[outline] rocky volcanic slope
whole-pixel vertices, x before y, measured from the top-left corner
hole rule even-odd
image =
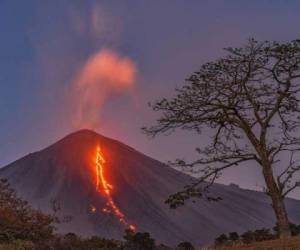
[[[27,200],[35,207],[47,212],[51,211],[51,200],[55,200],[61,205],[60,216],[72,216],[72,220],[59,225],[59,232],[73,232],[84,236],[99,235],[104,237],[121,239],[124,233],[124,225],[120,224],[115,215],[102,212],[107,200],[104,195],[96,191],[95,184],[96,180],[95,163],[96,147],[100,145],[106,162],[104,166],[105,176],[114,187],[112,191],[112,197],[129,222],[136,225],[138,231],[148,231],[159,242],[173,245],[185,240],[198,244],[211,243],[219,234],[234,231],[243,232],[249,229],[274,226],[275,221],[268,197],[263,193],[241,189],[233,186],[216,185],[212,191],[224,199],[218,203],[199,200],[195,203],[190,202],[185,206],[174,210],[169,208],[164,202],[168,195],[180,190],[192,178],[142,154],[120,142],[104,137],[92,131],[83,130],[72,134],[43,150],[26,156],[1,169],[0,176],[8,179],[11,184],[23,198]],[[300,201],[290,200],[286,201],[291,221],[300,223]],[[95,213],[91,212],[92,205],[97,209]]]

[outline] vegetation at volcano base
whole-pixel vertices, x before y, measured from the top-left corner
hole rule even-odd
[[[94,236],[89,238],[84,238],[72,233],[61,235],[56,233],[55,226],[58,223],[64,223],[55,214],[58,208],[54,205],[54,215],[47,215],[38,210],[34,209],[25,201],[19,198],[14,190],[10,186],[7,180],[0,179],[0,250],[81,250],[85,249],[90,250],[139,250],[169,249],[171,248],[160,246],[156,246],[155,240],[150,237],[149,233],[135,232],[129,229],[125,231],[124,241],[103,238],[98,236]]]
[[[169,250],[173,249],[180,250],[191,250],[198,249],[188,242],[179,243],[177,247],[171,247],[160,244],[156,244],[155,240],[146,232],[135,232],[129,229],[125,230],[124,240],[105,239],[101,237],[97,236],[86,238],[81,237],[73,233],[68,233],[64,235],[57,234],[55,228],[55,224],[63,222],[54,215],[47,215],[30,207],[28,203],[17,197],[16,192],[11,188],[6,180],[0,179],[0,250],[84,250],[145,250]],[[278,236],[278,227],[276,226],[271,230],[265,229],[250,231],[240,235],[235,232],[230,233],[227,235],[224,234],[217,237],[215,246],[203,249],[237,250],[251,249],[282,249],[283,244],[288,249],[298,249],[300,241],[299,236],[300,230],[300,226],[290,224],[290,230],[295,237],[285,241],[277,240]]]
[[[222,234],[215,239],[215,246],[221,247],[222,246],[231,246],[243,244],[246,245],[253,243],[266,241],[275,240],[279,238],[278,226],[276,225],[272,230],[265,228],[253,230],[249,230],[239,235],[237,232],[232,232],[228,234]],[[291,233],[292,236],[299,236],[300,234],[300,225],[295,225],[297,224],[290,223],[289,226]]]

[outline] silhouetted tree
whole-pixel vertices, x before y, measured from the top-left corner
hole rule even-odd
[[[137,233],[129,229],[128,229],[124,232],[126,233],[124,237],[124,238],[126,241],[124,247],[125,250],[154,250],[155,248],[155,243],[154,239],[151,238],[149,233],[145,232],[146,233],[137,232]]]
[[[238,241],[239,240],[239,236],[237,232],[233,232],[229,233],[229,240],[232,241]]]
[[[224,58],[205,64],[187,79],[187,83],[181,88],[176,90],[178,95],[170,99],[163,99],[152,105],[154,111],[162,112],[157,125],[143,129],[150,135],[154,136],[158,134],[172,132],[177,129],[189,130],[200,133],[207,127],[212,136],[211,143],[198,149],[199,159],[189,163],[178,159],[175,164],[182,167],[193,167],[200,166],[201,177],[183,190],[171,196],[167,201],[174,206],[183,204],[185,200],[198,193],[198,196],[206,196],[209,188],[221,174],[225,170],[235,166],[239,166],[246,162],[253,161],[259,166],[265,181],[267,193],[270,197],[277,220],[281,237],[289,237],[290,233],[288,217],[283,199],[300,184],[299,180],[294,178],[296,173],[300,168],[296,159],[300,144],[299,120],[300,64],[300,39],[287,43],[269,42],[258,42],[252,39],[244,47],[225,49],[229,53]],[[280,165],[279,173],[273,170]],[[288,155],[290,160],[285,160]]]
[[[82,238],[73,233],[67,233],[60,239],[59,240],[57,245],[56,243],[55,249],[62,250],[77,250],[84,249],[86,246]]]
[[[185,241],[180,243],[179,242],[178,246],[180,249],[185,250],[195,250],[194,246],[189,242]]]
[[[94,236],[86,240],[85,241],[85,247],[88,249],[99,249],[112,250],[116,250],[121,249],[121,242],[117,243],[117,241],[113,240],[106,239]]]
[[[215,241],[215,245],[219,246],[217,245],[223,245],[229,241],[228,237],[226,236],[228,235],[222,234],[216,238]]]
[[[29,240],[35,242],[41,241],[45,241],[53,237],[54,229],[53,225],[56,220],[56,218],[50,215],[46,215],[41,212],[30,207],[27,202],[17,197],[15,191],[11,188],[6,180],[0,178],[0,243],[11,242],[17,239],[20,240]]]
[[[263,229],[259,229],[252,231],[251,230],[246,232],[241,235],[242,241],[247,244],[254,242],[256,242],[270,240],[277,238],[271,233],[269,229],[261,228]]]

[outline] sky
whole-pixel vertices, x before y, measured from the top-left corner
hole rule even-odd
[[[251,1],[231,0],[159,0],[148,1],[142,0],[128,0],[122,1],[106,0],[52,0],[46,1],[32,0],[22,1],[0,0],[0,166],[3,166],[29,153],[42,149],[61,138],[83,126],[93,126],[94,130],[104,135],[121,141],[152,157],[164,162],[180,157],[191,160],[196,156],[194,148],[205,145],[206,141],[199,138],[196,134],[179,131],[172,135],[150,139],[142,133],[141,127],[154,124],[157,116],[148,106],[148,102],[152,102],[161,98],[171,96],[175,88],[181,86],[187,77],[204,63],[222,57],[224,47],[243,45],[247,39],[288,41],[299,38],[300,33],[296,26],[300,23],[300,2],[288,0],[255,0]],[[246,167],[226,172],[220,181],[224,183],[237,183],[242,187],[259,189],[263,186],[259,170],[247,165]],[[93,71],[102,62],[116,78]],[[83,120],[91,123],[83,124]]]

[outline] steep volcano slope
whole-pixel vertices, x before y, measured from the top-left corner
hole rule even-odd
[[[110,238],[121,238],[124,232],[124,227],[113,213],[109,214],[100,211],[106,207],[107,200],[104,194],[96,191],[95,185],[96,181],[95,162],[97,145],[100,145],[106,162],[104,166],[105,177],[114,187],[111,193],[115,203],[125,216],[127,221],[135,225],[138,231],[148,231],[159,242],[170,244],[175,244],[183,240],[187,240],[197,244],[203,244],[211,242],[221,233],[233,231],[243,232],[249,229],[264,227],[273,227],[274,219],[269,200],[263,193],[240,189],[236,187],[220,185],[214,187],[213,192],[221,196],[224,200],[215,204],[200,200],[172,211],[164,202],[168,195],[181,189],[191,178],[157,161],[146,156],[119,142],[102,136],[92,131],[82,130],[68,136],[44,150],[28,155],[0,170],[0,177],[5,177],[23,198],[29,201],[32,205],[49,213],[51,200],[57,200],[61,207],[60,214],[72,216],[72,220],[59,226],[60,232],[73,232],[83,235],[99,235]],[[288,200],[287,205],[292,221],[300,223],[300,202],[295,200]],[[92,206],[96,208],[96,212],[92,212]]]

